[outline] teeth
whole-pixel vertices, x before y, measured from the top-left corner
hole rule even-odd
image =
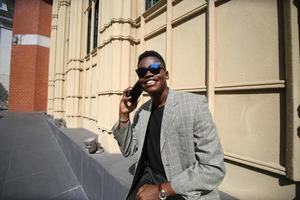
[[[148,86],[156,84],[155,83],[155,81],[151,80],[147,81],[146,84]]]

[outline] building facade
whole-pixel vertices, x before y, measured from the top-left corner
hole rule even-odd
[[[295,181],[300,181],[300,146],[299,133],[300,121],[299,117],[300,89],[299,36],[297,1],[289,0],[124,0],[84,0],[80,1],[64,0],[53,0],[49,67],[48,104],[47,112],[55,118],[65,118],[68,127],[82,127],[99,134],[100,141],[107,152],[119,153],[116,141],[111,134],[111,128],[118,117],[118,107],[123,89],[133,84],[137,79],[135,72],[138,55],[145,50],[153,49],[161,53],[165,58],[170,77],[168,84],[177,91],[190,92],[207,96],[210,108],[218,128],[225,155],[227,173],[220,189],[240,199],[292,199],[300,197],[300,185]],[[146,93],[142,95],[140,104],[149,99]]]
[[[12,1],[0,0],[0,82],[3,86],[5,90],[9,90],[9,83],[10,65],[12,37],[12,27],[13,15],[14,1]]]

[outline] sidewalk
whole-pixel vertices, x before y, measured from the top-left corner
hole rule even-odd
[[[0,112],[3,117],[0,120],[0,200],[42,200],[47,199],[56,200],[60,199],[67,200],[88,200],[82,188],[72,170],[64,154],[56,141],[46,120],[46,116],[38,113],[14,113]]]
[[[121,200],[126,194],[132,181],[132,173],[131,168],[134,161],[119,154],[111,154],[107,153],[95,154],[87,154],[83,141],[86,137],[90,137],[92,133],[84,129],[73,129],[63,128],[59,129],[50,124],[46,116],[40,113],[16,113],[0,112],[0,200]],[[220,192],[222,200],[234,200],[237,199],[225,193]]]

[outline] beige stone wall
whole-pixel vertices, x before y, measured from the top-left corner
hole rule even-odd
[[[292,180],[300,181],[300,156],[299,129],[300,121],[297,115],[297,107],[300,101],[299,64],[299,45],[297,17],[297,9],[291,0],[231,0],[227,1],[185,0],[162,0],[145,12],[144,0],[99,0],[98,46],[93,50],[91,42],[91,53],[87,54],[87,15],[90,8],[94,14],[95,1],[89,9],[88,1],[54,0],[53,5],[48,99],[48,113],[56,118],[65,118],[68,127],[83,127],[99,134],[99,140],[107,152],[119,153],[117,145],[111,134],[111,128],[118,116],[118,105],[123,89],[133,84],[137,79],[135,72],[137,56],[145,50],[152,49],[159,51],[165,58],[170,75],[169,85],[176,90],[208,95],[209,106],[217,124],[226,159],[227,174],[221,186],[222,190],[242,199],[295,199],[297,185]],[[140,105],[149,98],[145,93],[141,99]],[[91,32],[91,41],[94,37]]]

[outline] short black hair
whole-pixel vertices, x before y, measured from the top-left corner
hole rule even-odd
[[[166,65],[164,60],[162,56],[157,52],[153,50],[148,50],[150,51],[146,51],[139,55],[138,60],[138,65],[141,61],[141,60],[147,57],[154,57],[158,58],[163,66],[163,68],[166,68]]]

